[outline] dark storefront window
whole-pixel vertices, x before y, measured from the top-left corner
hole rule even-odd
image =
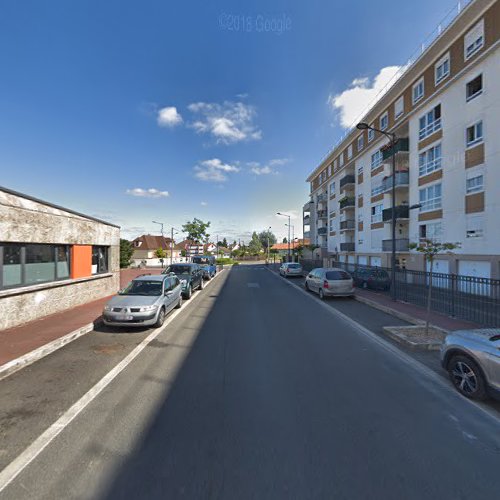
[[[108,247],[102,246],[92,246],[92,274],[99,274],[108,272]]]
[[[31,244],[22,244],[0,243],[0,289],[11,288],[66,279],[70,278],[70,266],[69,247],[65,245]]]

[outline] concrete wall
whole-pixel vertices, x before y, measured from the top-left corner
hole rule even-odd
[[[0,291],[0,329],[8,328],[116,293],[119,288],[119,249],[120,231],[118,227],[112,226],[30,199],[0,190],[0,242],[61,244],[72,245],[101,245],[110,247],[109,270],[107,274],[86,277],[82,279],[45,283]]]

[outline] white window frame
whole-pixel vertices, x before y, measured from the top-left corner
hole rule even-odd
[[[427,175],[442,168],[442,146],[440,142],[420,153],[419,154],[419,177]]]
[[[442,113],[441,106],[442,105],[438,104],[429,111],[419,117],[419,141],[421,141],[433,133],[441,129],[442,127]],[[438,106],[440,109],[440,114],[439,118],[435,118],[435,113]],[[434,114],[434,118],[430,122],[430,116]],[[422,119],[424,119],[424,127],[421,126]]]
[[[484,139],[484,132],[483,121],[479,120],[466,128],[466,148],[474,147],[478,144],[482,143]],[[469,132],[470,128],[474,130],[474,139],[469,141]],[[478,126],[480,129],[480,135],[478,135]]]
[[[483,172],[478,172],[473,175],[468,176],[466,179],[466,195],[484,192],[484,176]]]
[[[363,174],[363,166],[361,165],[362,166],[358,166],[357,172],[358,176]]]
[[[335,194],[335,181],[333,181],[330,185],[329,190],[330,196]]]
[[[344,153],[343,151],[339,157],[339,167],[343,167],[344,163]]]
[[[379,120],[380,129],[382,130],[386,130],[388,128],[389,122],[389,116],[387,111],[383,114],[382,114]],[[384,123],[385,121],[385,125]]]
[[[371,142],[375,137],[375,133],[373,129],[371,128],[369,128],[367,133],[368,137],[368,142]],[[373,124],[369,125],[372,127],[373,127]]]
[[[329,231],[331,232],[335,230],[335,218],[330,218],[329,221]]]
[[[357,150],[360,151],[364,148],[364,136],[363,134],[359,136],[358,135],[357,142]]]
[[[371,170],[375,170],[377,168],[381,165],[382,165],[383,160],[383,156],[382,151],[378,150],[372,154],[371,157]]]
[[[394,114],[395,120],[396,120],[401,117],[404,113],[404,96],[402,95],[395,101],[394,106]]]
[[[373,205],[371,208],[371,224],[375,223],[382,222],[383,218],[382,216],[383,208],[383,203],[379,203],[381,204]],[[375,213],[374,211],[375,208]]]
[[[419,212],[427,212],[437,210],[442,208],[442,183],[435,183],[437,184],[427,185],[419,190],[419,203],[421,206]],[[439,194],[437,197],[435,192],[439,186]],[[422,197],[422,192],[426,195],[424,199]]]
[[[472,57],[483,48],[485,40],[484,24],[484,20],[482,19],[464,36],[464,60],[466,61]]]
[[[353,146],[354,145],[350,144],[347,149],[347,158],[350,159],[352,158],[353,154]]]
[[[481,214],[472,214],[466,216],[466,238],[480,238],[484,236],[484,216]]]
[[[421,232],[420,227],[425,226],[426,228],[426,234],[425,239],[429,239],[435,242],[441,242],[443,237],[443,227],[442,220],[438,222],[427,222],[424,224],[420,224],[419,229],[419,239]]]
[[[437,85],[447,78],[450,74],[450,56],[449,52],[439,60],[435,65],[435,72],[434,70],[435,78],[435,85]],[[438,74],[440,69],[441,68],[446,65],[447,63],[447,69],[440,75]]]
[[[378,195],[384,192],[384,189],[382,180],[374,178],[373,180],[372,178],[371,196],[373,197]]]
[[[469,102],[479,96],[483,93],[484,83],[483,73],[479,73],[473,78],[466,82],[466,102]],[[468,87],[473,81],[477,79],[477,78],[481,78],[481,89],[475,93],[469,96],[467,95],[468,91]]]
[[[412,100],[413,104],[415,104],[421,100],[424,96],[425,92],[425,88],[424,77],[421,77],[412,87]],[[416,96],[415,95],[415,90],[420,87],[420,85],[422,90],[420,94]]]

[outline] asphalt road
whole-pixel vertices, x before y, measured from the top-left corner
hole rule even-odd
[[[179,316],[112,382],[0,493],[1,499],[40,498],[152,498],[283,499],[336,498],[419,499],[496,498],[500,489],[500,422],[460,396],[441,382],[336,315],[335,310],[322,304],[260,266],[240,266],[220,277],[198,297],[196,304]]]

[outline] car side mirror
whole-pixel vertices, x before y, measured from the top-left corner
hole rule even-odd
[[[171,296],[172,294],[173,293],[169,290],[166,290],[164,293],[165,296]]]

